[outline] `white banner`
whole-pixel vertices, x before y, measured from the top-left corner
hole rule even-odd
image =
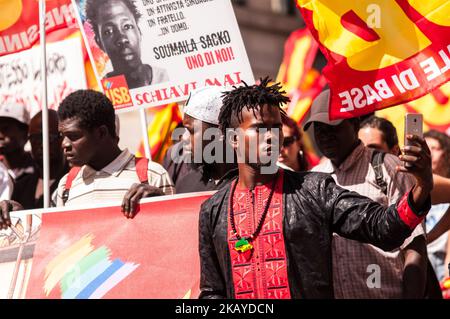
[[[42,92],[42,86],[40,72],[40,51],[38,47],[24,51],[0,57],[0,104],[23,105],[30,111],[31,118],[36,113],[41,110]],[[62,99],[75,90],[87,88],[82,51],[81,43],[79,39],[74,38],[54,43],[47,44],[47,64],[48,96],[48,105],[49,109],[57,109]]]
[[[91,58],[96,66],[96,74],[101,87],[111,100],[117,109],[130,110],[140,107],[155,106],[185,100],[191,90],[207,85],[234,86],[244,81],[249,84],[254,84],[254,79],[232,6],[230,0],[152,0],[132,1],[110,0],[73,0],[76,4],[83,33]]]

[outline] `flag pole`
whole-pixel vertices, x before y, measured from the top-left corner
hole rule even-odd
[[[144,145],[145,155],[150,161],[151,159],[151,154],[149,141],[148,130],[148,125],[147,120],[146,113],[144,108],[140,108],[139,111],[141,127],[143,138]]]
[[[16,235],[20,241],[20,243],[13,274],[8,291],[7,299],[13,299],[16,288],[20,267],[22,260],[23,251],[31,235],[32,215],[28,215],[26,218],[27,223],[30,225],[26,227],[25,235],[21,236],[20,232],[12,225],[10,226],[13,231]]]
[[[49,146],[48,113],[47,81],[46,54],[46,35],[45,28],[46,6],[45,0],[39,0],[40,8],[39,20],[40,30],[41,65],[42,97],[42,130],[43,138],[42,142],[43,150],[43,200],[44,208],[48,208],[50,203],[50,197],[49,190],[50,192],[49,177],[50,174],[49,169]]]

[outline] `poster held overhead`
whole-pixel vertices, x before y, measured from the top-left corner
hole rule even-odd
[[[156,1],[110,0],[103,1],[89,0],[73,0],[74,6],[90,56],[92,60],[98,81],[105,94],[111,99],[117,110],[126,111],[138,108],[154,106],[185,100],[193,89],[208,85],[231,86],[240,84],[243,80],[250,85],[254,83],[253,76],[230,0],[188,1],[172,1],[168,3]]]

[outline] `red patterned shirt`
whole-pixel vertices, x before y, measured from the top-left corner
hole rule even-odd
[[[283,202],[282,198],[283,172],[280,168],[273,196],[262,228],[256,239],[251,242],[253,249],[244,253],[236,251],[235,246],[237,239],[232,229],[230,219],[230,212],[228,212],[228,239],[235,295],[236,299],[291,299],[287,271],[287,263],[283,232]],[[249,237],[254,233],[263,212],[270,193],[273,182],[272,181],[264,185],[256,186],[253,191],[237,187],[233,197],[233,208],[236,230],[241,237]]]

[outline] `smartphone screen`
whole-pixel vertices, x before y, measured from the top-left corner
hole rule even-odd
[[[405,115],[405,121],[404,140],[404,144],[406,145],[410,145],[409,139],[408,141],[406,137],[408,135],[416,135],[420,137],[423,137],[423,118],[422,114],[414,113],[409,113]],[[411,165],[407,163],[405,163],[405,167],[411,167]]]
[[[409,113],[405,115],[405,145],[407,145],[407,141],[406,136],[409,135],[416,135],[422,137],[423,137],[423,118],[422,114],[410,113]]]

